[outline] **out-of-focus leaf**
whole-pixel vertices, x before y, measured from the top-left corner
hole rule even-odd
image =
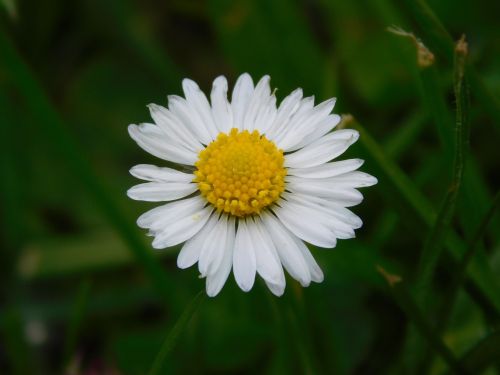
[[[317,93],[323,87],[321,77],[318,73],[318,69],[322,69],[324,65],[323,56],[316,42],[310,32],[303,16],[303,12],[296,1],[289,1],[281,0],[273,1],[259,0],[255,1],[239,0],[211,0],[209,4],[211,17],[214,22],[219,40],[226,56],[238,71],[249,71],[254,78],[270,73],[274,84],[279,90],[277,95],[285,95],[298,86],[303,87],[307,96]]]
[[[10,74],[10,79],[19,91],[31,110],[38,114],[41,125],[47,134],[48,139],[70,165],[75,175],[87,189],[90,194],[106,216],[129,245],[130,249],[145,269],[159,292],[167,301],[169,296],[168,286],[169,282],[168,277],[148,249],[144,246],[136,228],[121,211],[116,201],[105,186],[94,173],[78,144],[66,127],[64,123],[34,76],[5,34],[0,31],[0,61]]]
[[[152,364],[148,374],[153,375],[161,374],[166,361],[167,357],[174,347],[183,331],[199,307],[205,296],[205,291],[201,290],[195,297],[186,307],[181,315],[166,337],[160,348],[160,349]]]
[[[500,365],[500,331],[496,331],[486,337],[468,351],[460,360],[462,367],[467,369],[472,374],[479,374],[486,370],[489,366],[496,365]]]

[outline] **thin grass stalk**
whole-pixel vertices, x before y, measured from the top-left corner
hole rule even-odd
[[[91,282],[88,280],[84,280],[80,283],[71,313],[68,326],[66,330],[66,336],[64,342],[64,359],[63,361],[65,368],[67,367],[74,356],[77,348],[77,344],[87,309],[89,297],[91,289]]]
[[[420,27],[425,42],[431,49],[437,53],[439,58],[446,63],[451,63],[454,58],[454,40],[433,11],[424,0],[404,0],[407,7]],[[496,129],[500,132],[500,108],[499,101],[487,87],[482,79],[472,65],[468,65],[465,67],[474,94],[477,99],[477,105],[481,107],[492,119]]]
[[[391,274],[378,265],[377,270],[383,277],[387,283],[392,295],[399,306],[404,312],[413,325],[414,325],[423,338],[425,338],[430,347],[441,357],[452,371],[458,374],[463,374],[465,373],[455,356],[442,340],[437,334],[436,330],[433,329],[432,325],[424,315],[407,289],[401,277],[398,275]]]
[[[428,228],[432,228],[435,222],[436,212],[427,199],[414,185],[405,173],[387,156],[382,148],[367,131],[364,127],[359,124],[351,115],[345,115],[342,126],[354,128],[360,132],[360,144],[370,156],[373,161],[377,165],[386,181],[392,185],[408,206],[422,223]],[[492,309],[496,315],[500,315],[500,299],[497,293],[490,290],[490,285],[486,278],[493,277],[490,269],[485,268],[477,264],[472,260],[467,281],[468,286],[467,290],[471,292],[471,297],[482,306]],[[457,263],[466,250],[462,241],[453,229],[452,229],[443,241],[452,260]]]
[[[463,286],[467,271],[467,268],[470,262],[473,258],[479,246],[478,246],[486,231],[495,213],[500,205],[500,191],[498,191],[492,203],[475,232],[474,236],[467,246],[467,250],[463,256],[458,266],[448,295],[444,304],[444,308],[438,323],[438,328],[440,332],[444,332],[451,316],[460,288]]]

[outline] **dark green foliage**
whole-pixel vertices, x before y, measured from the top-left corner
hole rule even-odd
[[[490,0],[470,1],[376,0],[372,1],[226,0],[146,2],[123,0],[73,2],[8,0],[0,2],[0,208],[1,219],[0,288],[0,374],[104,373],[135,374],[247,373],[432,374],[450,373],[491,374],[500,372],[500,219],[498,214],[499,158],[500,95],[498,5]],[[194,78],[207,93],[215,76],[225,74],[232,85],[238,75],[248,70],[255,80],[268,73],[280,99],[299,86],[318,103],[332,96],[338,97],[336,113],[350,113],[341,126],[358,128],[362,137],[342,158],[361,157],[367,160],[362,169],[379,178],[379,184],[364,191],[366,201],[353,209],[365,222],[354,240],[339,241],[335,250],[311,249],[325,273],[325,282],[304,289],[289,277],[284,297],[275,298],[259,280],[248,295],[239,290],[231,277],[219,296],[211,300],[198,292],[204,285],[196,269],[178,270],[174,261],[179,248],[154,253],[146,236],[134,223],[138,215],[153,205],[129,200],[124,192],[136,182],[127,172],[133,164],[162,162],[140,150],[127,134],[127,124],[149,122],[147,103],[165,104],[165,95],[180,94],[182,77]],[[417,48],[424,47],[435,57],[431,66],[418,65]],[[402,38],[386,31],[394,25],[417,37]],[[467,34],[468,53],[455,47],[462,34]]]

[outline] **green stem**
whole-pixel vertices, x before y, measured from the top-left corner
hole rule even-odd
[[[445,196],[444,202],[429,236],[421,256],[418,286],[420,296],[419,300],[424,301],[442,250],[442,243],[449,228],[455,209],[457,199],[463,179],[466,152],[468,144],[469,118],[469,102],[468,89],[465,82],[465,67],[467,52],[467,46],[464,38],[457,44],[455,56],[454,79],[454,86],[456,105],[455,140],[454,151],[453,174],[452,180],[448,191]],[[447,124],[443,123],[443,127]]]
[[[431,324],[424,315],[407,289],[404,282],[400,276],[391,274],[378,265],[377,270],[383,276],[387,283],[394,298],[402,310],[404,311],[408,318],[414,325],[422,337],[426,339],[430,347],[444,360],[451,370],[459,374],[465,373],[454,355],[442,340],[436,333]]]
[[[64,356],[64,363],[66,367],[71,360],[77,346],[78,337],[80,333],[85,314],[87,309],[91,287],[91,283],[88,279],[81,282],[81,283],[74,303],[66,333]]]
[[[402,198],[404,202],[415,214],[418,219],[428,228],[432,228],[435,222],[436,213],[428,200],[414,185],[405,173],[387,156],[382,148],[361,125],[350,116],[347,116],[344,120],[344,125],[357,129],[360,133],[360,143],[373,161],[378,167],[381,179],[390,185],[395,192]],[[496,315],[500,315],[500,299],[497,293],[491,289],[490,279],[494,278],[490,269],[479,263],[477,263],[472,260],[469,272],[471,284],[475,293],[471,296],[483,306],[485,301],[495,312]],[[454,230],[450,230],[444,241],[446,247],[452,260],[456,262],[462,257],[466,250],[460,238]]]
[[[456,272],[449,294],[444,304],[444,308],[438,323],[438,328],[440,332],[444,332],[451,315],[459,290],[463,283],[467,272],[467,268],[471,260],[475,254],[481,239],[482,239],[496,211],[500,205],[500,191],[498,191],[489,209],[483,218],[467,248],[467,249],[458,266]]]

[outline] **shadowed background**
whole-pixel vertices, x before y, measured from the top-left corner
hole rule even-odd
[[[500,336],[497,332],[500,319],[500,221],[493,200],[499,185],[500,69],[499,4],[492,1],[389,1],[267,0],[147,1],[4,1],[0,2],[0,147],[1,151],[0,374],[136,374],[155,373],[375,373],[446,373],[451,365],[471,373],[500,373]],[[345,125],[359,128],[363,136],[341,159],[360,157],[366,160],[362,170],[379,177],[379,184],[363,191],[366,201],[352,210],[365,221],[354,240],[339,241],[336,249],[310,249],[325,273],[325,282],[304,289],[289,277],[284,297],[274,298],[259,278],[249,294],[239,291],[232,276],[217,298],[193,298],[205,286],[196,269],[178,270],[175,263],[179,247],[153,252],[149,239],[135,224],[136,217],[156,204],[132,201],[124,194],[136,181],[127,172],[134,164],[167,164],[141,150],[128,136],[127,124],[150,122],[147,103],[166,105],[166,95],[181,94],[181,79],[191,77],[209,94],[213,79],[223,73],[232,85],[242,72],[249,72],[255,80],[268,73],[279,100],[298,87],[318,102],[337,96],[336,113],[350,113],[356,118]],[[455,109],[463,101],[454,95],[454,43],[465,32],[469,46],[464,90],[470,88],[471,106],[464,95],[465,126],[455,127]],[[430,67],[418,66],[415,40],[387,32],[388,26],[398,26],[420,38],[435,58]],[[457,150],[464,152],[465,175],[458,182],[452,165],[457,166]],[[394,277],[380,275],[379,265]],[[459,185],[458,198],[448,192]],[[463,134],[464,143],[456,142],[456,133]]]

